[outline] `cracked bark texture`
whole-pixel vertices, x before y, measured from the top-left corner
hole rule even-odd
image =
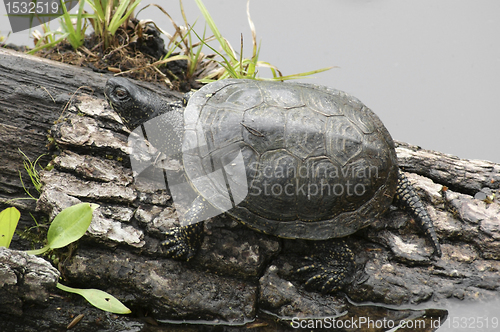
[[[0,208],[7,208],[6,200],[25,195],[18,173],[19,169],[30,192],[35,193],[23,171],[19,148],[33,160],[45,152],[41,165],[51,162],[52,170],[41,172],[42,190],[38,201],[13,201],[22,213],[21,228],[34,226],[28,211],[36,217],[50,220],[64,208],[82,201],[99,203],[90,228],[74,249],[71,258],[59,266],[66,284],[76,287],[98,288],[113,294],[137,313],[134,317],[114,317],[91,307],[75,295],[62,312],[54,309],[68,295],[53,289],[53,283],[41,283],[40,299],[31,302],[29,290],[12,298],[12,306],[0,305],[0,311],[8,315],[0,317],[0,327],[16,330],[18,322],[14,317],[22,316],[27,324],[18,331],[36,330],[37,323],[55,330],[71,322],[71,317],[83,312],[87,316],[74,328],[87,331],[120,329],[126,331],[145,324],[152,319],[200,322],[242,324],[263,316],[278,317],[289,324],[291,317],[316,317],[339,316],[343,319],[366,316],[390,317],[397,321],[409,317],[446,317],[445,311],[413,310],[394,310],[371,306],[361,307],[351,304],[343,294],[325,295],[307,292],[293,280],[294,258],[307,245],[300,241],[285,241],[253,231],[223,215],[206,222],[204,242],[197,256],[189,262],[178,262],[161,257],[158,249],[164,232],[178,222],[168,189],[145,177],[134,181],[129,161],[128,132],[104,100],[102,90],[108,76],[0,49],[0,140],[5,148],[1,151],[0,180]],[[498,299],[500,288],[500,206],[498,199],[500,180],[500,165],[485,161],[468,160],[402,143],[396,143],[400,165],[421,196],[434,222],[443,250],[443,258],[431,261],[432,246],[405,212],[392,208],[379,222],[347,238],[357,257],[358,271],[354,282],[344,292],[353,301],[402,306],[419,305],[445,309],[450,299],[474,302]],[[16,236],[11,247],[29,250],[29,242]],[[9,278],[0,291],[9,292],[14,282],[13,275]],[[180,95],[163,91],[165,98],[178,99]],[[286,325],[271,326],[266,322],[268,330],[286,329]],[[11,272],[16,264],[0,262]],[[33,264],[26,257],[26,269]],[[37,309],[25,311],[28,305]],[[144,151],[144,158],[153,151]],[[226,326],[227,331],[238,328]],[[49,144],[48,133],[53,141]]]

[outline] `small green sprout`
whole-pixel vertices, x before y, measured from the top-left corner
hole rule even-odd
[[[111,295],[103,291],[96,289],[81,289],[69,287],[62,284],[58,283],[56,287],[66,292],[75,293],[80,295],[86,299],[89,303],[101,310],[118,314],[128,314],[132,311],[124,305],[117,299]]]
[[[247,16],[252,35],[253,50],[251,58],[243,58],[243,42],[241,37],[240,57],[238,56],[225,37],[223,37],[207,9],[201,0],[195,0],[196,3],[215,37],[223,51],[225,55],[221,54],[205,42],[202,38],[198,37],[209,48],[220,56],[223,60],[218,62],[222,69],[218,71],[214,71],[199,81],[203,83],[209,83],[219,79],[232,78],[243,78],[261,80],[270,80],[279,81],[302,78],[310,75],[328,70],[334,67],[329,67],[302,73],[284,76],[281,73],[276,67],[267,62],[259,60],[260,47],[257,46],[256,33],[255,26],[250,16],[249,0],[247,2]],[[273,75],[273,78],[261,78],[257,76],[258,72],[257,67],[266,67],[270,69]]]
[[[55,217],[50,226],[47,235],[47,244],[42,248],[28,251],[29,254],[37,255],[45,253],[49,250],[64,247],[78,240],[84,235],[90,224],[92,219],[92,212],[100,205],[89,203],[79,203],[63,210]]]
[[[19,149],[20,154],[24,156],[23,164],[25,169],[29,176],[33,185],[39,194],[40,193],[42,184],[41,183],[39,173],[36,167],[37,165],[41,168],[38,162],[45,154],[40,155],[33,163],[29,158],[24,152]],[[20,180],[23,188],[30,198],[36,200],[36,199],[29,191],[24,184],[21,173],[21,171],[19,171]]]
[[[63,13],[60,20],[61,30],[51,31],[48,24],[42,24],[43,33],[36,31],[32,34],[35,40],[35,47],[27,53],[32,54],[42,49],[50,48],[67,39],[75,51],[84,44],[86,30],[90,24],[96,34],[101,40],[105,49],[116,44],[115,35],[119,27],[131,18],[134,10],[140,4],[141,0],[79,0],[78,12],[75,15],[68,12],[64,1],[60,2]],[[87,13],[84,9],[84,4],[89,4],[95,13]]]
[[[42,49],[50,48],[65,40],[68,40],[75,51],[84,44],[85,34],[88,24],[86,18],[90,16],[85,13],[83,8],[86,2],[85,0],[80,0],[77,14],[69,14],[64,1],[60,2],[63,13],[60,20],[61,31],[57,30],[55,31],[50,30],[48,22],[41,25],[44,32],[43,34],[36,30],[32,33],[35,41],[35,47],[27,53],[29,54],[33,54]],[[76,22],[72,22],[74,18]]]
[[[47,245],[40,249],[27,251],[28,254],[33,254],[37,255],[42,254],[50,250],[63,247],[79,239],[84,235],[90,224],[92,219],[92,212],[100,205],[89,203],[80,203],[64,209],[55,217],[50,226],[47,235]],[[78,294],[84,297],[89,303],[102,310],[118,314],[127,314],[132,312],[113,296],[103,291],[96,289],[79,289],[70,287],[57,283],[56,287],[64,291]],[[11,207],[0,212],[0,246],[9,247],[20,216],[19,212],[15,207]]]

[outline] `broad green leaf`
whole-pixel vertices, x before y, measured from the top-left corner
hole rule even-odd
[[[20,217],[20,212],[14,207],[10,207],[0,212],[0,247],[4,247],[8,248],[9,247]]]
[[[124,305],[117,299],[111,295],[103,291],[96,289],[81,289],[69,287],[58,283],[56,287],[64,291],[78,294],[82,296],[90,303],[94,306],[102,310],[118,314],[128,314],[132,311]]]
[[[47,235],[48,246],[52,249],[61,248],[79,239],[84,235],[90,224],[92,219],[92,212],[100,205],[89,203],[79,203],[63,210],[55,217],[50,226]]]

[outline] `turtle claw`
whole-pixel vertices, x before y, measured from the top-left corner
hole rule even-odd
[[[316,254],[304,258],[310,264],[306,265],[296,270],[297,275],[301,277],[305,281],[304,285],[307,290],[318,291],[322,293],[332,293],[338,291],[351,282],[355,269],[354,255],[347,245],[344,241],[335,242],[327,244],[318,244]]]
[[[310,270],[308,274],[309,278],[305,281],[304,285],[307,290],[319,291],[322,293],[332,293],[338,291],[348,284],[350,280],[348,273],[349,269],[344,267],[338,266],[334,268],[330,268],[318,267],[314,266],[308,270]],[[301,273],[305,272],[304,270],[300,269],[296,272]]]
[[[183,260],[188,261],[194,257],[203,239],[203,222],[181,227],[174,227],[165,233],[166,239],[161,244],[162,248],[161,249],[163,255],[178,260]]]
[[[168,239],[162,242],[161,245],[163,246],[162,249],[163,254],[169,257],[180,260],[189,260],[195,254],[190,252],[188,245],[182,240],[178,234],[181,232],[179,227],[167,233],[166,234]]]

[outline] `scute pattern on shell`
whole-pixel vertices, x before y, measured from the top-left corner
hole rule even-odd
[[[396,191],[398,166],[392,138],[377,116],[357,99],[343,92],[325,87],[300,83],[263,82],[247,80],[223,80],[203,87],[192,96],[185,111],[185,131],[183,147],[183,156],[186,174],[197,191],[222,210],[227,210],[228,188],[210,176],[223,167],[227,183],[231,184],[232,203],[242,201],[227,212],[251,228],[280,237],[318,240],[346,236],[371,223],[388,208]],[[234,160],[239,156],[244,162],[246,179],[237,178]],[[354,187],[364,189],[353,194]]]

